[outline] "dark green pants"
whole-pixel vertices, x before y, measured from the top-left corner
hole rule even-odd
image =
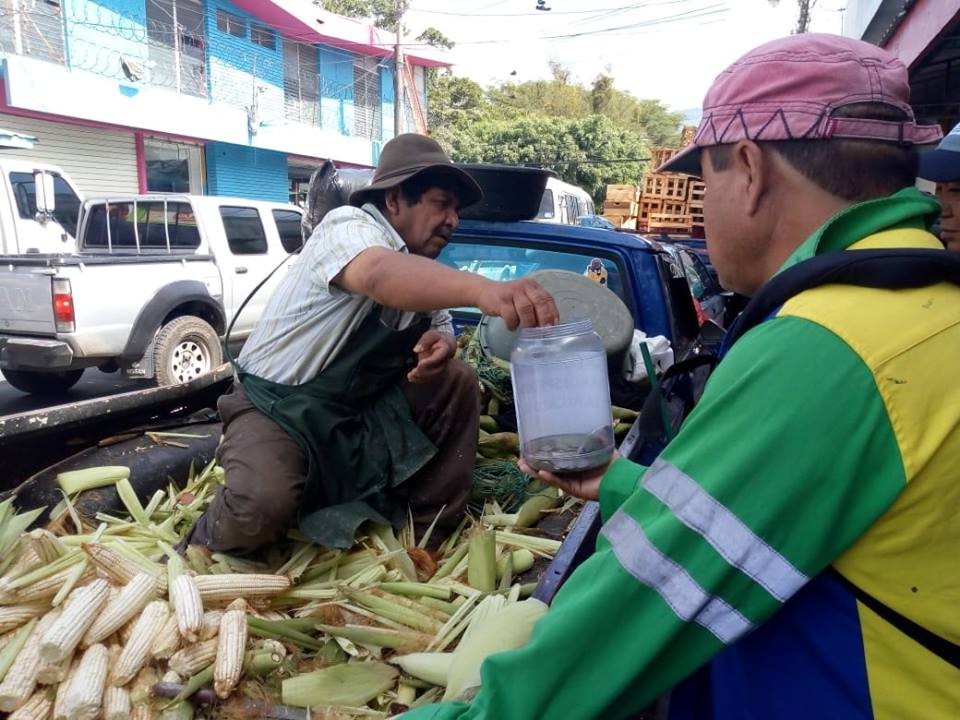
[[[271,419],[254,407],[239,384],[235,384],[233,390],[219,399],[218,406],[223,424],[223,439],[216,455],[226,474],[226,481],[191,534],[190,541],[220,552],[245,552],[282,539],[288,529],[296,526],[306,474],[306,457],[296,441]],[[417,531],[422,533],[445,505],[437,527],[454,528],[462,519],[471,488],[478,432],[479,398],[477,378],[472,368],[459,360],[452,360],[443,374],[435,382],[419,385],[404,382],[402,388],[416,423],[438,449],[437,455],[405,484]]]

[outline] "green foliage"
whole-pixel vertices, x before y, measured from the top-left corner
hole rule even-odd
[[[550,62],[552,79],[517,83],[506,83],[485,89],[472,80],[453,76],[448,73],[431,73],[428,84],[428,120],[432,136],[439,140],[457,161],[541,165],[557,171],[561,178],[586,189],[599,201],[603,196],[606,183],[638,183],[646,167],[649,148],[674,145],[678,140],[682,114],[669,112],[658,100],[638,100],[629,93],[616,89],[611,75],[600,74],[589,87],[573,83],[569,71],[559,63]]]
[[[400,4],[394,0],[314,0],[315,4],[328,11],[348,17],[370,19],[377,27],[395,32],[399,16]]]
[[[422,32],[416,39],[434,47],[439,47],[447,49],[452,49],[456,44],[436,28],[429,27]]]

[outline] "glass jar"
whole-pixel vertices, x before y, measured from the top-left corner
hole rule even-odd
[[[521,329],[516,346],[511,355],[511,370],[522,457],[533,468],[558,473],[583,472],[610,462],[615,446],[606,354],[602,342],[588,319],[549,327]]]

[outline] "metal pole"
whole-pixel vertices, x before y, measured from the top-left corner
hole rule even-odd
[[[394,77],[394,134],[396,136],[402,133],[402,128],[403,110],[402,105],[403,99],[402,95],[403,89],[401,73],[404,60],[403,59],[401,46],[402,18],[404,10],[404,0],[397,0],[397,16],[396,39],[394,59],[395,60]]]

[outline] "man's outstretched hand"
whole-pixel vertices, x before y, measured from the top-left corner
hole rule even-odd
[[[561,489],[566,493],[585,500],[598,500],[600,487],[603,478],[612,463],[619,458],[619,454],[615,451],[609,463],[597,468],[584,472],[559,475],[545,471],[532,469],[521,457],[518,463],[521,470],[529,476]]]
[[[534,327],[555,325],[559,323],[559,313],[553,298],[538,282],[528,278],[523,278],[518,280],[503,282],[489,281],[482,291],[477,305],[483,313],[502,318],[508,329],[513,330],[518,327]]]
[[[453,358],[456,351],[456,342],[454,337],[448,333],[444,333],[434,329],[430,329],[423,334],[414,349],[418,361],[416,366],[407,374],[407,378],[411,383],[420,384],[432,381],[442,373],[448,361]]]

